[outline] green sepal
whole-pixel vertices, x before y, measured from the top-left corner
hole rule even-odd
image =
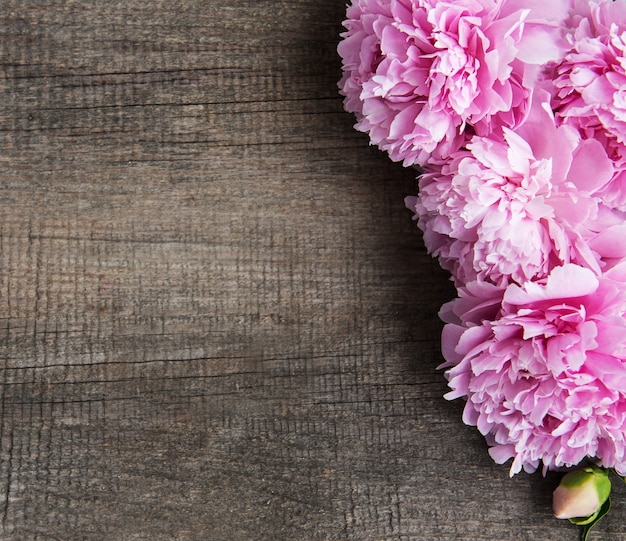
[[[589,521],[586,517],[581,519],[570,519],[570,522],[577,524],[581,526],[580,535],[580,541],[587,541],[589,533],[596,523],[600,520],[607,515],[610,510],[611,506],[611,500],[609,496],[601,507],[598,512],[591,516]],[[574,522],[578,520],[582,520],[586,522]]]
[[[569,472],[561,480],[561,486],[568,488],[576,488],[588,482],[590,474],[592,475],[597,492],[599,501],[603,503],[609,496],[611,489],[611,483],[608,474],[608,470],[594,465],[590,465],[583,468]]]
[[[592,523],[598,516],[602,507],[600,509],[593,514],[587,517],[576,517],[568,519],[571,523],[576,525],[583,526]]]

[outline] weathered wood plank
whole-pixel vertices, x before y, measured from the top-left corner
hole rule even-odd
[[[366,138],[354,132],[335,89],[340,67],[335,51],[345,3],[317,0],[100,2],[0,0],[0,176],[0,538],[4,540],[235,540],[268,539],[391,540],[509,540],[573,537],[574,531],[550,518],[549,502],[554,479],[521,475],[509,481],[507,468],[492,465],[480,436],[460,422],[461,405],[444,402],[445,382],[435,368],[440,361],[438,307],[453,295],[445,276],[425,252],[401,199],[415,190],[413,175],[368,146]],[[614,538],[626,538],[620,502],[601,528]]]

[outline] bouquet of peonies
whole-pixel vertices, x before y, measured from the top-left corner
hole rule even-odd
[[[338,50],[343,62],[343,76],[339,84],[346,110],[356,115],[356,129],[368,133],[372,143],[419,173],[419,196],[407,198],[428,249],[450,273],[459,296],[440,310],[445,324],[441,345],[450,389],[447,399],[465,398],[464,422],[477,427],[489,444],[491,457],[500,464],[512,459],[511,473],[582,468],[566,475],[554,495],[555,514],[589,528],[608,510],[608,470],[626,475],[626,0],[351,0]],[[570,495],[584,492],[586,508]]]

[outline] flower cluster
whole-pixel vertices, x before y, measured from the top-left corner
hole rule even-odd
[[[444,326],[442,345],[450,399],[465,398],[464,420],[484,434],[496,463],[512,460],[511,473],[576,466],[588,458],[599,466],[626,474],[626,0],[351,0],[338,50],[343,62],[343,76],[339,84],[346,110],[357,115],[356,128],[369,134],[371,142],[419,173],[419,195],[407,198],[428,249],[450,273],[459,296],[441,309]]]
[[[357,129],[368,132],[372,142],[388,152],[391,158],[407,165],[427,163],[431,155],[449,157],[465,144],[472,134],[487,135],[518,126],[527,115],[535,84],[544,64],[563,56],[566,46],[560,27],[568,12],[567,0],[552,0],[548,2],[517,0],[471,0],[460,2],[447,2],[439,0],[354,0],[347,10],[346,29],[338,50],[343,59],[344,75],[339,85],[346,98],[345,109],[357,115]]]

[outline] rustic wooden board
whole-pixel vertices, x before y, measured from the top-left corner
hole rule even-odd
[[[0,538],[5,541],[56,540],[472,540],[575,539],[575,528],[552,519],[549,500],[556,478],[521,474],[509,480],[507,467],[492,464],[481,436],[460,421],[462,404],[443,401],[445,381],[436,368],[440,361],[438,308],[454,294],[446,276],[426,254],[402,197],[415,191],[414,175],[369,146],[342,108],[336,89],[340,66],[335,50],[345,7],[341,0],[142,1],[0,0],[0,409]],[[626,539],[625,509],[618,497],[612,515],[597,528],[608,539]]]

